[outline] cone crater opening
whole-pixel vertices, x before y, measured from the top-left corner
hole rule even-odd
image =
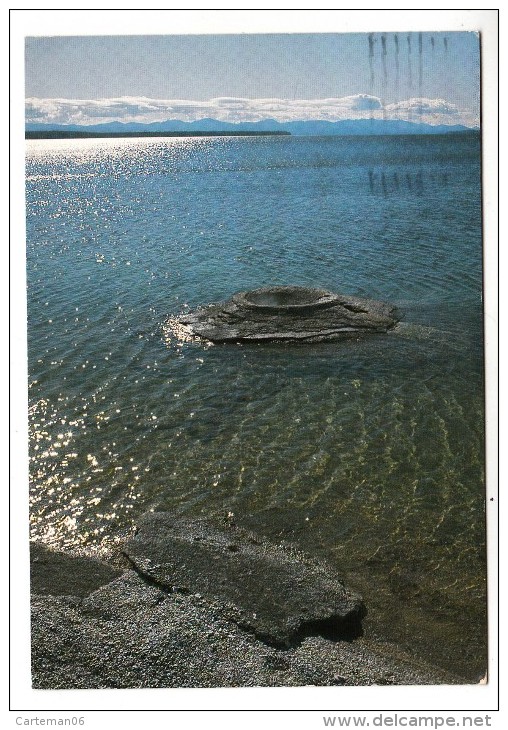
[[[337,296],[323,289],[319,289],[300,287],[271,287],[242,292],[235,296],[236,303],[246,307],[274,310],[283,310],[313,309],[328,305],[336,301]]]

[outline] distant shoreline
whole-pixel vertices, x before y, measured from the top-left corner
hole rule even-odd
[[[168,132],[164,131],[130,132],[98,132],[47,130],[49,131],[25,131],[25,139],[29,140],[38,139],[70,139],[93,138],[128,138],[151,137],[179,137],[230,136],[289,136],[292,134],[288,131],[248,131],[244,130],[230,131],[180,131]]]

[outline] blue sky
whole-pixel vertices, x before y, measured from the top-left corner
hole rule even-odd
[[[443,124],[479,125],[479,38],[472,32],[410,33],[293,34],[41,37],[26,38],[25,70],[26,74],[27,121],[88,124],[109,121],[151,122],[172,119],[192,120],[211,117],[234,122],[273,118],[283,121],[303,119],[399,118]]]

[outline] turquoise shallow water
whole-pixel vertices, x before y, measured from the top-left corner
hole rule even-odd
[[[62,549],[109,551],[147,509],[168,509],[198,515],[231,511],[273,538],[289,538],[335,562],[349,583],[363,592],[369,611],[365,624],[368,634],[389,639],[474,681],[485,669],[484,450],[482,316],[482,261],[479,139],[475,134],[440,137],[300,138],[195,138],[40,141],[27,143],[27,239],[31,530],[33,538]],[[401,308],[404,320],[397,332],[365,340],[308,345],[216,346],[181,341],[172,321],[181,312],[204,303],[226,299],[236,291],[273,284],[310,285],[393,302]]]

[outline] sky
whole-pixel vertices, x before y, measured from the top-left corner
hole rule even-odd
[[[204,117],[234,122],[272,118],[281,121],[313,119],[338,120],[360,118],[406,119],[434,124],[462,124],[479,127],[479,37],[473,32],[405,33],[350,33],[130,36],[91,36],[27,37],[25,45],[26,121],[59,124],[92,124],[115,121],[132,122],[152,122],[176,119],[191,121]]]

